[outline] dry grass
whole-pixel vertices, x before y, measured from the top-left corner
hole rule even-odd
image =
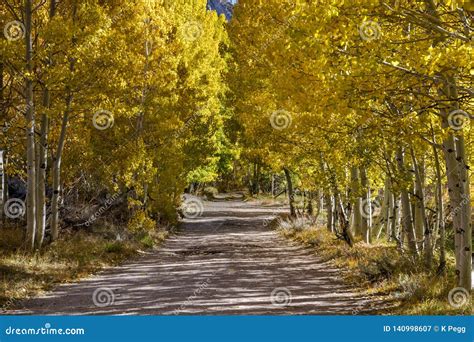
[[[100,235],[82,232],[63,234],[59,240],[34,253],[26,252],[23,247],[23,235],[20,229],[2,229],[0,237],[0,311],[14,307],[16,302],[48,290],[57,284],[69,282],[86,277],[105,267],[116,265],[138,254],[140,249],[150,248],[159,244],[167,237],[167,232],[154,232],[138,239],[131,239],[124,241],[118,241],[107,239]]]
[[[434,269],[427,270],[421,261],[401,255],[394,244],[378,241],[370,245],[358,241],[353,248],[349,248],[345,242],[336,239],[334,235],[323,228],[312,227],[304,230],[286,229],[278,229],[284,236],[314,249],[323,260],[332,262],[342,270],[344,280],[349,284],[364,287],[368,294],[383,295],[392,302],[391,309],[387,314],[408,315],[468,315],[472,313],[472,299],[458,309],[449,304],[448,297],[449,291],[456,287],[453,256],[449,255],[446,274],[441,276],[437,275]]]

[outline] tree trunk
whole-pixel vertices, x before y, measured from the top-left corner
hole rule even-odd
[[[393,223],[392,217],[394,209],[394,196],[389,186],[389,193],[387,194],[388,200],[388,206],[386,214],[386,232],[388,240],[390,241],[393,233],[394,228]]]
[[[353,221],[352,223],[354,235],[357,237],[362,237],[362,216],[361,214],[362,200],[360,196],[359,175],[359,171],[357,167],[351,167],[351,192],[353,199]]]
[[[409,250],[412,255],[417,256],[418,252],[415,234],[414,232],[410,200],[408,192],[406,185],[401,186],[401,196],[402,218],[401,222],[403,230],[408,240],[408,246]],[[402,176],[402,181],[406,181],[407,183],[411,183],[411,175],[405,170],[404,157],[404,153],[402,148],[399,148],[397,155],[397,160],[399,168],[400,173]]]
[[[360,169],[361,188],[362,196],[362,205],[358,207],[363,207],[367,208],[367,212],[365,212],[361,219],[361,232],[363,240],[367,243],[371,243],[371,233],[369,223],[370,218],[372,214],[372,207],[371,200],[369,194],[369,186],[366,169],[363,165]]]
[[[252,175],[252,165],[249,164],[247,170],[247,184],[248,190],[251,196],[255,195],[254,194],[253,178]]]
[[[325,200],[327,216],[327,227],[328,231],[333,232],[334,232],[334,223],[335,225],[334,218],[334,211],[333,198],[331,194],[327,193],[325,196]]]
[[[69,95],[67,100],[66,109],[63,117],[60,135],[58,146],[55,156],[53,159],[53,167],[52,171],[53,183],[53,194],[51,204],[51,233],[53,242],[58,239],[59,233],[59,206],[61,186],[60,180],[62,155],[65,144],[66,135],[69,118],[70,108],[73,96]]]
[[[313,198],[314,193],[312,191],[308,191],[308,198],[307,213],[308,215],[313,216],[314,213]]]
[[[255,181],[256,187],[256,194],[258,195],[260,192],[260,185],[261,171],[261,167],[260,163],[257,163],[256,178],[256,183]]]
[[[402,247],[402,234],[400,230],[400,208],[401,204],[400,201],[400,197],[399,195],[394,193],[393,196],[393,208],[391,220],[392,232],[392,238],[396,241],[399,248],[401,249]]]
[[[275,191],[275,177],[273,173],[271,175],[271,193],[272,197],[274,197]]]
[[[314,214],[314,220],[316,223],[318,219],[320,214],[323,209],[323,202],[322,195],[323,197],[321,190],[318,190],[317,194],[316,203],[316,211]]]
[[[388,231],[390,210],[391,210],[390,205],[391,196],[389,180],[388,177],[385,180],[383,195],[383,199],[381,209],[373,229],[374,232],[377,231],[376,237],[379,239],[384,229],[389,237]]]
[[[349,218],[348,218],[340,195],[338,191],[335,191],[335,204],[336,208],[335,210],[339,219],[340,226],[342,231],[337,236],[341,238],[351,247],[353,246],[353,237],[350,228]]]
[[[472,263],[472,230],[470,200],[469,177],[469,169],[468,162],[465,155],[465,144],[462,130],[459,134],[450,131],[443,143],[443,147],[446,163],[446,171],[448,183],[448,192],[450,199],[450,208],[453,214],[453,222],[455,237],[456,271],[458,275],[458,282],[459,286],[471,291]],[[444,92],[454,105],[450,106],[450,113],[455,110],[459,109],[457,103],[458,96],[456,86],[456,79],[451,76],[446,78]],[[443,127],[448,127],[448,112],[444,109],[440,110]]]
[[[46,224],[46,190],[47,158],[48,150],[47,146],[48,142],[49,120],[46,114],[43,114],[41,123],[40,142],[37,148],[38,153],[38,161],[37,198],[37,223],[36,244],[36,248],[41,248],[44,239]],[[49,99],[44,102],[49,105]],[[49,97],[46,90],[45,96]]]
[[[294,217],[296,216],[296,212],[294,202],[294,198],[293,185],[291,177],[291,174],[288,168],[283,168],[287,182],[288,196],[290,208],[290,214],[293,218]]]
[[[67,130],[73,97],[70,87],[66,85],[66,107],[63,116],[58,144],[55,156],[53,159],[53,167],[52,171],[53,183],[53,194],[51,204],[51,231],[52,241],[58,240],[59,232],[59,207],[61,195],[61,181],[60,177],[61,173],[61,164],[62,156],[65,144]],[[72,7],[72,20],[75,21],[77,9],[77,2],[73,0]],[[75,59],[70,57],[70,63],[69,70],[74,72],[75,63]],[[74,46],[77,39],[73,36],[71,44]],[[50,12],[54,14],[53,3]]]
[[[446,243],[446,237],[444,217],[443,191],[442,182],[442,178],[440,162],[438,152],[436,146],[433,146],[433,152],[435,161],[436,181],[436,193],[437,215],[437,224],[439,231],[440,243],[439,241],[440,249],[440,258],[438,268],[438,274],[444,274],[446,266],[446,251],[445,247]],[[432,140],[436,143],[436,139]],[[434,133],[433,136],[434,139]]]
[[[472,233],[471,210],[471,205],[469,175],[469,169],[468,162],[466,158],[464,136],[459,136],[456,142],[457,156],[457,160],[459,165],[461,185],[460,189],[462,192],[461,196],[462,200],[460,209],[461,213],[461,222],[462,226],[460,244],[461,242],[460,250],[460,263],[459,267],[460,273],[459,278],[459,285],[464,288],[470,290],[472,285]]]
[[[424,172],[424,168],[420,165],[419,165],[413,150],[411,147],[411,153],[415,176],[414,182],[414,190],[412,193],[414,194],[412,204],[412,209],[414,224],[415,235],[417,239],[418,248],[420,251],[424,250],[425,244],[424,245],[425,240],[420,241],[424,235],[425,237],[426,230],[424,206],[424,198],[423,194],[424,190],[424,182],[423,178]]]
[[[430,268],[432,264],[431,231],[429,225],[426,215],[425,201],[424,192],[424,183],[421,171],[422,169],[419,165],[414,152],[412,148],[411,150],[412,159],[415,173],[416,202],[416,206],[417,214],[421,217],[416,220],[421,222],[421,231],[424,233],[419,236],[424,236],[423,243],[423,248],[425,260],[426,267]]]
[[[33,72],[32,55],[32,0],[25,0],[25,31],[26,69],[29,75],[26,78],[25,90],[26,100],[26,120],[27,124],[26,128],[27,136],[27,202],[27,222],[26,247],[33,251],[35,244],[36,218],[36,171],[35,138],[35,121],[34,104],[33,83],[32,76]]]
[[[39,146],[37,146],[37,168],[38,172],[37,179],[37,191],[36,195],[37,205],[37,223],[36,242],[37,248],[41,248],[44,240],[46,225],[46,217],[47,213],[46,206],[47,165],[48,155],[48,145],[49,123],[49,119],[46,113],[43,113],[41,121],[40,138]],[[46,87],[43,92],[43,105],[45,109],[50,107],[50,92]],[[55,16],[57,0],[51,0],[49,8],[49,19],[51,20]],[[47,62],[48,68],[52,63],[52,57],[49,55]]]

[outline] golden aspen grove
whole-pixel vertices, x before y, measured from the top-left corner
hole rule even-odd
[[[135,314],[337,314],[472,315],[472,261],[473,185],[470,166],[474,159],[474,62],[473,57],[474,3],[469,0],[251,0],[225,1],[211,0],[0,0],[0,312],[18,314],[80,313]],[[54,289],[61,283],[72,283],[69,294],[82,293],[75,310]],[[127,304],[113,291],[105,290],[106,306],[100,301],[97,290],[116,288],[127,288]],[[101,270],[106,271],[92,290],[80,282]],[[111,267],[131,262],[136,273],[120,273]],[[50,291],[57,302],[35,302],[36,297]],[[166,290],[134,290],[138,283]],[[144,265],[163,265],[148,270]]]

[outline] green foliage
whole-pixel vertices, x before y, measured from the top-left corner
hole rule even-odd
[[[151,248],[155,245],[155,241],[153,239],[150,235],[145,235],[140,239],[140,243],[146,248]]]
[[[117,253],[115,254],[123,253],[125,248],[123,244],[119,242],[115,241],[116,242],[109,242],[105,245],[105,249],[104,247],[106,253]]]

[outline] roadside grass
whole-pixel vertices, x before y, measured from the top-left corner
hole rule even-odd
[[[336,238],[334,234],[323,228],[314,226],[309,224],[305,227],[300,224],[293,225],[284,220],[276,220],[273,225],[283,236],[313,249],[322,260],[332,262],[336,267],[340,268],[342,277],[346,283],[361,288],[368,294],[378,296],[384,296],[390,304],[386,310],[380,313],[395,315],[472,315],[472,296],[466,299],[465,304],[457,308],[451,305],[448,299],[449,292],[457,286],[455,280],[454,258],[452,252],[448,254],[446,271],[444,275],[437,275],[435,267],[427,270],[422,261],[400,254],[395,244],[377,240],[370,245],[360,241],[356,242],[353,248],[349,248],[346,243]]]
[[[102,235],[86,232],[64,232],[58,241],[46,246],[41,251],[27,252],[24,248],[24,238],[22,229],[2,228],[0,236],[0,312],[6,310],[14,308],[19,301],[29,297],[35,296],[51,289],[57,284],[71,282],[89,276],[106,267],[117,265],[139,254],[141,250],[153,248],[157,246],[167,238],[169,232],[163,231],[155,231],[132,237],[126,240],[112,240]]]

